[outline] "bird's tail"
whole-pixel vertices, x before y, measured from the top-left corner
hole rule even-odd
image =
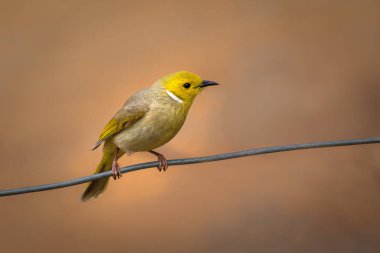
[[[117,151],[117,147],[111,142],[109,141],[104,144],[103,151],[103,156],[95,172],[95,174],[111,170],[113,160]],[[83,200],[81,201],[86,201],[93,197],[97,197],[99,195],[105,190],[108,183],[109,178],[107,177],[108,178],[103,178],[92,181],[87,187],[81,198]]]

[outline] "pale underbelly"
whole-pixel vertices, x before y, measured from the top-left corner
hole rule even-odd
[[[178,132],[182,126],[184,122],[184,117],[180,119],[173,117],[164,116],[162,117],[148,117],[144,118],[137,122],[132,126],[122,131],[115,135],[113,139],[114,144],[123,151],[127,153],[130,153],[142,151],[147,151],[155,149],[165,144],[171,140]]]

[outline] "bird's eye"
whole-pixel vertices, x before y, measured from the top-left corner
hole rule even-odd
[[[183,87],[187,89],[190,88],[191,85],[189,83],[185,83],[184,85],[183,83]]]

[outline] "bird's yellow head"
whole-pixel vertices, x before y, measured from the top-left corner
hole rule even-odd
[[[205,87],[213,85],[218,85],[218,83],[211,81],[204,80],[197,74],[186,71],[179,71],[181,72],[176,72],[168,75],[160,79],[160,82],[159,82],[172,98],[179,98],[178,102],[182,101],[186,103],[192,103],[195,98]]]

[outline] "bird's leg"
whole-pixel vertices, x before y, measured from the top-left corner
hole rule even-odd
[[[168,162],[166,158],[161,154],[152,150],[150,151],[149,152],[157,156],[159,165],[158,164],[157,168],[161,173],[162,169],[164,171],[166,171],[168,167]]]
[[[114,180],[118,179],[122,177],[122,172],[121,174],[120,168],[117,162],[118,157],[118,153],[119,149],[117,148],[112,164],[112,176]]]

